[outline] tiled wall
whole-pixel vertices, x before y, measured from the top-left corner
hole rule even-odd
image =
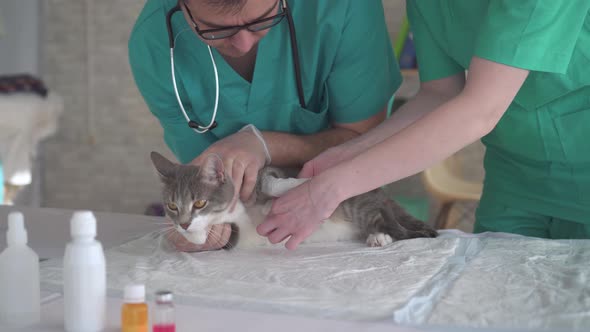
[[[135,19],[144,4],[144,0],[44,0],[42,11],[42,51],[41,68],[43,77],[50,88],[56,91],[64,98],[65,108],[60,124],[59,133],[43,145],[42,205],[48,207],[71,208],[86,208],[103,211],[142,213],[148,203],[159,200],[159,183],[152,169],[149,157],[150,150],[160,151],[170,155],[162,140],[162,132],[156,120],[147,110],[133,82],[127,59],[127,39]],[[405,11],[403,0],[383,0],[392,35],[394,37]]]

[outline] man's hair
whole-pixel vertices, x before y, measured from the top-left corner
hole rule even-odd
[[[218,9],[220,14],[236,14],[240,12],[243,8],[247,0],[201,0],[206,3],[210,6]],[[192,0],[184,0],[185,4],[189,4]]]

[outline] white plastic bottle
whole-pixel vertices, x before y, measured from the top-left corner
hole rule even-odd
[[[95,240],[96,232],[96,219],[91,211],[76,211],[72,217],[70,227],[72,240],[67,246],[65,251],[63,275],[64,287],[64,320],[65,330],[69,332],[94,332],[101,331],[104,327],[106,303],[106,266],[102,244]]]
[[[24,219],[21,212],[11,212],[8,217],[7,247],[0,255],[0,325],[16,327],[23,327],[37,324],[40,319],[40,292],[39,269],[39,257],[27,244],[28,239],[27,232],[24,226]]]

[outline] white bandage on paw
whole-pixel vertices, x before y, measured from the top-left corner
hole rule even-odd
[[[280,197],[286,192],[296,187],[309,180],[309,178],[300,179],[296,178],[278,178],[271,176],[267,176],[262,179],[261,187],[261,191],[266,194],[273,197]]]
[[[209,233],[205,230],[198,230],[200,231],[190,232],[185,232],[181,233],[185,238],[186,239],[194,244],[201,245],[205,244],[207,240],[208,234]]]
[[[270,153],[267,145],[261,133],[254,125],[250,124],[245,126],[239,131],[251,130],[261,143],[263,147],[265,154],[266,160],[266,164],[264,165],[270,165],[271,161],[272,161]]]

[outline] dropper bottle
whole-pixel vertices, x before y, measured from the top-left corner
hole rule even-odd
[[[100,242],[95,239],[97,230],[97,221],[92,211],[77,211],[73,214],[70,224],[70,231],[72,239],[66,246],[63,265],[64,293],[64,323],[66,332],[97,332],[104,330],[106,303],[106,266],[103,248]]]
[[[37,254],[27,245],[28,237],[24,224],[23,214],[19,212],[11,212],[8,217],[7,247],[0,255],[0,325],[16,327],[23,327],[37,324],[40,319],[40,293],[39,270],[39,259]]]

